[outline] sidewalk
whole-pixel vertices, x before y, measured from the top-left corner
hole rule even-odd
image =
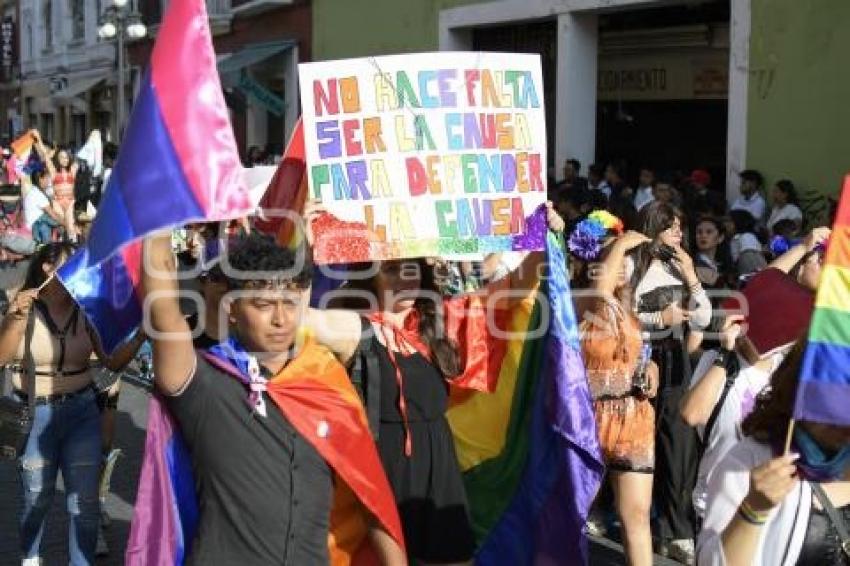
[[[111,552],[109,556],[97,561],[98,566],[118,566],[123,564],[124,550],[129,531],[144,443],[148,395],[144,390],[124,381],[116,423],[116,436],[115,445],[123,451],[112,479],[112,492],[107,500],[106,507],[112,519],[112,526],[105,532]],[[19,485],[15,463],[7,460],[0,460],[0,566],[20,565],[17,532],[17,518],[20,507]],[[68,518],[65,510],[64,492],[60,479],[42,545],[43,558],[48,566],[68,565],[66,542]]]

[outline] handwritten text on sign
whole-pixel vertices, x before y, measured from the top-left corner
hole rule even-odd
[[[315,255],[320,263],[540,248],[543,242],[527,237],[528,219],[545,199],[546,133],[539,57],[535,55],[469,53],[433,53],[304,64],[299,66],[310,194],[322,200],[334,218],[318,224]]]

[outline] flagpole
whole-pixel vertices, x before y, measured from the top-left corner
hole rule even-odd
[[[791,443],[793,437],[793,433],[795,425],[795,419],[791,418],[789,422],[785,443],[783,454],[785,455],[789,454]]]

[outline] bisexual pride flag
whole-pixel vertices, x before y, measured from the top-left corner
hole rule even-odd
[[[140,276],[141,238],[154,231],[194,221],[219,221],[248,214],[253,208],[243,175],[218,75],[204,0],[181,0],[170,3],[153,50],[150,67],[144,77],[115,166],[85,247],[59,270],[58,276],[89,318],[99,335],[106,351],[111,352],[127,338],[141,322],[141,301],[137,293]]]
[[[818,290],[800,375],[794,410],[794,419],[846,426],[850,426],[850,335],[850,175],[845,177],[843,190],[827,251]]]
[[[216,67],[216,58],[211,39],[205,2],[201,0],[181,0],[169,4],[152,53],[150,67],[144,76],[116,162],[92,229],[87,246],[90,264],[99,264],[128,243],[159,229],[184,224],[190,221],[217,221],[248,214],[252,208]]]

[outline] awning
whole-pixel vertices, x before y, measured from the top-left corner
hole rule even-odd
[[[76,97],[89,91],[107,78],[107,74],[103,74],[79,79],[73,82],[66,88],[55,93],[52,97],[59,103],[66,103],[72,100]]]
[[[263,61],[289,49],[295,45],[297,41],[291,40],[285,40],[283,41],[251,44],[225,57],[220,57],[217,64],[218,70],[221,75],[235,72]]]

